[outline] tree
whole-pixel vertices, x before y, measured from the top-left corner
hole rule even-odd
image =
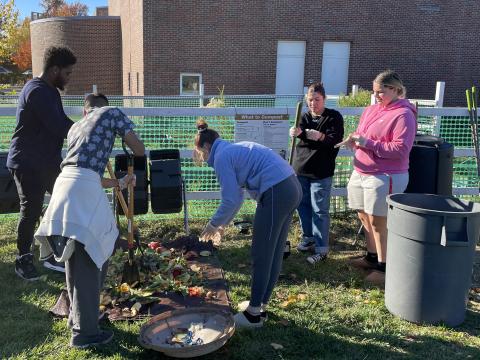
[[[30,30],[30,19],[26,18],[21,25],[17,29],[16,35],[17,41],[16,49],[13,54],[11,59],[18,67],[20,71],[24,71],[32,67],[31,49]]]
[[[19,12],[15,7],[14,0],[0,0],[0,62],[2,63],[9,62],[17,44],[16,33],[17,35],[18,20]]]
[[[71,4],[66,3],[64,0],[43,0],[40,4],[44,10],[44,12],[47,17],[59,17],[80,16],[84,16],[88,15],[88,6],[79,2],[75,2]]]

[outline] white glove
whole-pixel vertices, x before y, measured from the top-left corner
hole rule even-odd
[[[213,226],[210,222],[208,222],[201,234],[199,240],[203,242],[207,242],[211,240],[214,244],[218,244],[220,242],[223,235],[224,230],[222,226],[217,227]]]
[[[367,139],[365,137],[355,134],[351,136],[352,140],[356,143],[354,144],[361,147],[364,147],[366,143]]]
[[[338,148],[342,146],[344,146],[348,149],[352,151],[354,151],[355,147],[355,142],[352,137],[354,135],[350,134],[345,140],[335,145],[334,148]]]
[[[136,185],[136,176],[135,174],[129,175],[128,174],[122,177],[123,178],[118,179],[118,182],[120,190],[126,189],[130,183],[135,187]]]
[[[307,139],[314,141],[320,141],[324,139],[325,138],[325,134],[313,129],[307,129],[306,131],[306,135]]]
[[[297,127],[298,128],[294,127],[291,127],[289,130],[290,137],[297,137],[302,133],[302,129]]]

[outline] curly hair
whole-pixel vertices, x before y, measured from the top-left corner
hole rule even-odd
[[[64,68],[74,64],[78,61],[75,56],[71,50],[67,47],[57,47],[53,46],[46,49],[44,55],[43,68],[43,72],[45,72],[49,69],[54,66],[58,66],[60,68]]]

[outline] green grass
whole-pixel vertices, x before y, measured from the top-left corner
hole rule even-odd
[[[443,326],[425,326],[409,323],[391,315],[385,307],[383,291],[365,285],[362,274],[347,266],[346,258],[359,250],[360,246],[353,246],[353,235],[359,226],[355,217],[348,214],[334,217],[332,227],[332,240],[335,250],[326,262],[314,267],[306,263],[304,255],[292,249],[292,255],[284,264],[283,275],[271,299],[271,316],[265,327],[255,330],[238,330],[223,348],[203,359],[427,359],[480,359],[480,313],[470,304],[465,323],[454,329]],[[23,282],[13,273],[13,263],[16,251],[15,240],[15,217],[4,217],[0,224],[0,273],[2,318],[0,322],[0,358],[23,359],[139,359],[164,358],[157,353],[138,346],[137,339],[141,323],[116,322],[108,325],[115,333],[114,341],[105,347],[89,350],[73,350],[68,347],[69,334],[65,320],[55,320],[48,313],[63,285],[63,277],[38,267],[44,276],[42,280],[32,283]],[[229,227],[218,254],[226,274],[233,306],[249,297],[249,236],[240,235],[234,227]],[[181,220],[140,221],[139,226],[143,240],[172,238],[181,232]],[[306,293],[306,300],[297,302],[284,309],[281,305],[287,295]],[[291,227],[291,240],[297,239],[300,233],[297,222]],[[193,222],[191,231],[198,234],[204,222]],[[274,350],[271,343],[281,344],[284,349]]]

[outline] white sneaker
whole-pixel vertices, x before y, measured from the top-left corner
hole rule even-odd
[[[315,245],[315,241],[313,237],[303,237],[301,242],[297,245],[297,250],[300,251],[309,251],[313,250]]]
[[[250,314],[245,310],[245,311],[237,313],[234,317],[235,326],[238,328],[242,327],[245,328],[258,328],[263,326],[263,322],[260,315],[255,316]],[[249,314],[251,318],[252,319],[248,319],[246,314]],[[257,321],[250,321],[252,320],[259,320]]]
[[[313,264],[324,261],[327,259],[327,254],[315,254],[311,256],[310,255],[307,259],[307,263],[308,262],[313,265]]]
[[[249,304],[249,299],[238,304],[238,311],[241,312],[245,311],[248,308]],[[268,314],[266,310],[262,310],[261,309],[260,315],[263,322],[267,321],[268,319]],[[263,303],[261,306],[262,308],[263,309]]]

